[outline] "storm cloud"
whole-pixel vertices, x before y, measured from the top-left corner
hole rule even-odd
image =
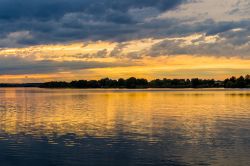
[[[187,0],[70,0],[11,0],[0,0],[0,25],[1,29],[0,36],[0,47],[20,47],[41,44],[48,44],[77,41],[94,41],[99,40],[118,41],[126,41],[145,38],[161,38],[190,35],[194,33],[204,33],[207,35],[216,35],[239,27],[247,29],[249,34],[249,22],[243,11],[246,11],[246,0],[241,0],[237,3],[233,0],[226,1],[224,0],[217,5],[215,9],[217,16],[213,14],[212,8],[208,10],[206,6],[211,6],[216,5],[216,1],[212,0],[203,0],[199,1]]]
[[[144,19],[174,8],[180,4],[186,2],[186,0],[136,0],[70,0],[72,1],[64,0],[15,0],[11,1],[7,0],[0,0],[0,25],[1,29],[0,36],[6,42],[0,42],[0,47],[11,47],[20,46],[61,42],[66,42],[78,40],[111,40],[115,38],[118,39],[117,35],[122,35],[121,39],[124,38],[124,34],[132,34],[138,32],[139,26],[136,24],[144,23]],[[29,35],[28,39],[25,35],[22,39],[13,38],[9,40],[10,35],[14,33],[21,33],[26,31]]]

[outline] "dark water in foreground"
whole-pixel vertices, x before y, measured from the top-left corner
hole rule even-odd
[[[147,91],[141,90],[137,91],[115,90],[57,90],[35,89],[22,89],[0,89],[0,166],[102,166],[167,165],[250,165],[250,91],[224,91],[220,90],[200,91]]]

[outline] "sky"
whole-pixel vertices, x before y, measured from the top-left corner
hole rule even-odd
[[[115,79],[119,78],[140,77],[149,79],[160,78],[207,78],[224,79],[233,75],[237,76],[250,74],[250,0],[244,0],[126,0],[0,0],[0,82],[8,82],[12,83],[58,81],[62,80],[66,81],[84,79],[88,80],[108,77]]]

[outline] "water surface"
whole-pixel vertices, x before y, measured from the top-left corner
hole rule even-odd
[[[106,166],[169,165],[250,165],[250,91],[244,90],[169,90],[75,90],[65,89],[55,90],[32,88],[5,88],[0,90],[0,166],[7,166],[95,166]]]

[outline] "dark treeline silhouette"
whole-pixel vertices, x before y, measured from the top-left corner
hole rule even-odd
[[[68,82],[47,82],[40,85],[39,87],[44,88],[126,88],[130,89],[139,88],[250,88],[250,76],[248,75],[244,77],[242,76],[238,77],[240,78],[232,77],[223,81],[216,81],[213,79],[202,79],[194,78],[190,80],[191,79],[156,79],[151,81],[141,78],[140,79],[133,77],[126,79],[121,78],[117,80],[106,78],[98,80],[83,80]]]
[[[9,87],[38,87],[42,85],[42,83],[23,83],[17,84],[19,83],[15,84],[11,83],[13,84],[10,83],[0,83],[0,88]]]
[[[227,88],[250,88],[250,75],[246,75],[245,77],[241,76],[239,78],[233,77],[232,77],[228,79],[224,80],[224,87]]]

